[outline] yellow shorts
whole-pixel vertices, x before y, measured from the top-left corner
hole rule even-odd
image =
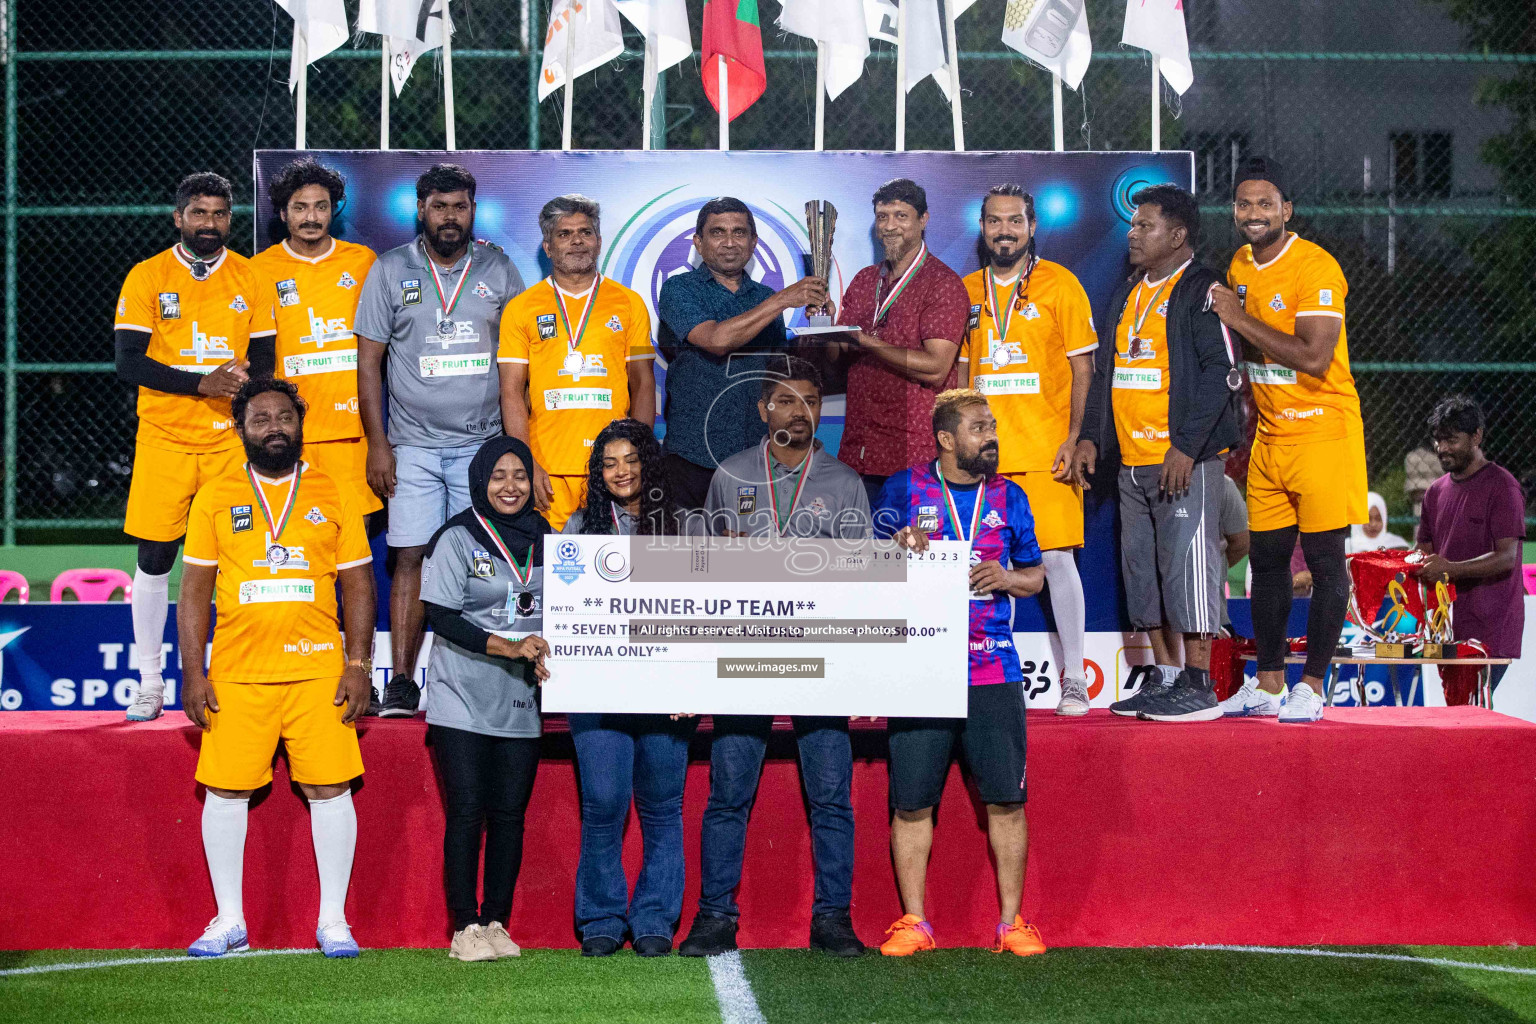
[[[304,443],[303,460],[333,479],[344,493],[350,493],[363,515],[368,515],[383,508],[383,502],[368,485],[366,475],[368,447],[365,439],[356,438]]]
[[[569,475],[565,476],[550,475],[552,498],[550,509],[544,514],[553,531],[558,533],[573,514],[585,505],[588,476]]]
[[[1367,522],[1368,514],[1367,497],[1368,487],[1363,432],[1351,432],[1342,438],[1294,445],[1276,445],[1254,440],[1246,484],[1249,525],[1251,531],[1266,531],[1298,525],[1301,532],[1324,532]]]
[[[1034,520],[1037,543],[1042,551],[1082,547],[1084,543],[1084,519],[1082,490],[1075,485],[1054,480],[1049,470],[1004,474],[1006,478],[1021,487],[1028,498]]]
[[[333,706],[339,679],[333,677],[289,683],[241,683],[212,681],[219,712],[209,712],[210,728],[203,736],[195,778],[204,785],[220,789],[239,791],[260,788],[272,780],[272,766],[279,740],[285,745],[292,780],[307,785],[339,785],[363,774],[363,768],[355,725],[341,723],[347,706]]]
[[[136,447],[124,527],[124,532],[137,539],[152,541],[177,541],[186,534],[190,505],[196,493],[204,484],[241,464],[244,460],[244,449],[240,447],[205,453],[182,452],[150,447],[140,443]]]

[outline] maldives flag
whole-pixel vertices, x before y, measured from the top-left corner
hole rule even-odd
[[[729,117],[732,121],[759,99],[766,89],[766,76],[757,0],[707,0],[704,10],[702,50],[703,60],[702,82],[706,96],[714,108],[719,111],[717,58],[726,63],[728,83]]]

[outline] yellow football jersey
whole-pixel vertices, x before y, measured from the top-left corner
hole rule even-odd
[[[178,245],[134,266],[127,276],[116,306],[115,329],[145,331],[151,335],[147,357],[178,370],[206,374],[232,358],[246,359],[249,340],[275,334],[269,288],[250,261],[226,248],[209,266],[212,273],[200,283],[190,274],[193,258]],[[139,443],[182,452],[211,452],[238,446],[227,399],[173,394],[140,387],[137,405]]]
[[[612,280],[598,276],[593,291],[578,297],[559,292],[550,278],[527,289],[508,303],[501,317],[498,362],[528,364],[529,424],[530,447],[537,462],[551,475],[586,475],[594,439],[606,424],[629,414],[628,362],[655,358],[648,311],[640,295]]]
[[[1062,265],[1040,259],[1026,281],[990,283],[985,269],[964,278],[971,304],[968,332],[959,359],[968,363],[972,386],[986,396],[998,424],[1001,473],[1019,473],[1050,470],[1056,453],[1070,431],[1072,373],[1068,357],[1093,352],[1098,346],[1089,299],[1075,276]]]
[[[313,258],[297,255],[284,240],[256,255],[251,261],[274,287],[267,297],[273,304],[276,327],[276,375],[293,381],[307,405],[304,431],[305,441],[326,441],[359,438],[363,434],[358,410],[357,367],[357,343],[352,330],[363,283],[377,256],[368,247],[335,239],[327,253]]]
[[[216,595],[217,618],[213,636],[210,678],[223,682],[277,683],[340,676],[345,664],[337,607],[336,578],[338,571],[372,562],[363,515],[330,477],[303,464],[296,483],[293,476],[277,482],[257,480],[273,518],[280,523],[292,492],[292,509],[278,539],[274,537],[243,461],[238,468],[206,484],[192,501],[183,559],[190,564],[219,567]]]
[[[1361,427],[1359,400],[1350,367],[1345,321],[1347,283],[1338,262],[1323,248],[1292,234],[1279,255],[1261,266],[1254,261],[1251,245],[1245,245],[1233,257],[1227,278],[1248,313],[1274,329],[1294,336],[1297,319],[1309,316],[1331,317],[1340,320],[1340,332],[1331,363],[1322,378],[1308,376],[1269,360],[1248,344],[1245,365],[1252,383],[1258,414],[1258,439],[1274,444],[1294,444],[1341,438]]]
[[[1113,413],[1123,464],[1131,467],[1161,464],[1170,446],[1169,404],[1170,364],[1167,340],[1168,299],[1184,272],[1183,266],[1165,281],[1150,283],[1143,278],[1132,290],[1117,325],[1111,387]]]

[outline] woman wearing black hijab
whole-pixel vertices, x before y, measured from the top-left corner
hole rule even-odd
[[[548,522],[534,510],[531,495],[534,463],[527,445],[512,437],[487,439],[468,469],[472,507],[451,518],[431,540],[423,567],[421,597],[435,633],[427,672],[429,733],[442,779],[446,805],[444,852],[446,890],[455,932],[449,954],[459,960],[488,960],[520,954],[506,930],[522,856],[524,817],[538,765],[541,721],[537,686],[549,674],[543,663],[550,648],[538,633],[542,627],[541,565]],[[485,831],[483,899],[476,899],[481,830]]]

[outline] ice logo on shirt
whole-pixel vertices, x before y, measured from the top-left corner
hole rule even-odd
[[[550,572],[569,586],[585,573],[585,567],[581,559],[581,549],[579,544],[572,540],[565,540],[560,542],[556,549],[556,560],[550,568]]]

